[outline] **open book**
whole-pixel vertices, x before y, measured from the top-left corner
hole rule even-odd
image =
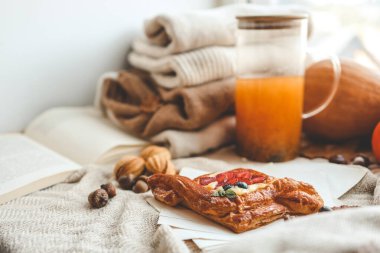
[[[0,204],[18,197],[63,181],[69,174],[78,169],[83,165],[93,163],[104,164],[113,163],[123,155],[139,153],[140,149],[147,144],[145,141],[128,134],[117,128],[102,116],[101,112],[92,107],[84,107],[76,108],[68,107],[50,109],[39,116],[29,124],[24,134],[6,134],[0,135]]]

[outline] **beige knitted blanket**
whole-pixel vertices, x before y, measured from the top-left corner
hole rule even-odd
[[[186,246],[180,241],[176,240],[168,227],[157,227],[158,213],[146,203],[145,197],[151,193],[137,195],[130,191],[119,190],[118,193],[106,207],[99,209],[91,209],[87,201],[87,195],[102,184],[108,181],[112,172],[111,168],[89,167],[72,175],[66,182],[12,201],[0,206],[0,252],[170,252],[174,253],[187,251]]]
[[[158,213],[146,203],[145,199],[150,193],[138,194],[128,191],[118,190],[118,194],[106,207],[99,209],[91,209],[87,201],[87,194],[109,180],[113,168],[92,166],[75,173],[66,182],[12,201],[0,206],[0,252],[174,252],[188,252],[189,250],[182,241],[177,239],[170,228],[165,226],[157,227]],[[372,249],[378,247],[379,241],[372,242],[374,237],[380,238],[380,207],[373,207],[345,211],[329,213],[292,220],[286,223],[286,230],[282,226],[276,230],[276,235],[261,234],[256,238],[250,238],[259,244],[261,238],[269,239],[274,248],[273,252],[317,252],[316,247],[321,246],[324,252],[355,252],[362,246],[366,245]],[[363,180],[352,190],[343,197],[344,203],[366,205],[374,203],[374,190],[380,195],[379,186],[376,190],[376,177],[368,173]],[[220,168],[226,163],[200,158],[175,160],[177,167],[190,166],[208,168],[212,170]],[[234,244],[234,252],[241,249],[245,252],[255,252],[260,249],[256,247],[247,247],[247,242],[243,242],[244,247]],[[301,237],[290,236],[286,231],[294,231],[299,235],[306,230],[308,240],[300,240]],[[314,233],[320,242],[311,240]],[[336,236],[330,241],[331,232]],[[360,237],[355,236],[356,231],[360,232]],[[291,251],[302,247],[302,250]]]
[[[183,13],[166,13],[158,15],[146,21],[144,27],[145,38],[134,41],[133,46],[134,51],[154,58],[158,58],[170,55],[210,46],[233,46],[236,42],[235,32],[237,27],[236,22],[236,16],[240,15],[285,14],[305,13],[305,9],[300,6],[293,5],[281,6],[269,6],[254,4],[232,4],[213,9],[190,11]],[[311,33],[312,24],[309,19],[308,33]]]
[[[153,58],[146,55],[137,53],[132,51],[128,56],[128,62],[135,67],[150,72],[153,79],[160,86],[170,89],[178,87],[199,85],[220,79],[228,78],[234,75],[236,71],[235,60],[235,48],[231,47],[222,47],[212,46],[184,53],[166,56],[161,58]],[[256,61],[251,61],[252,63],[246,68],[257,69],[261,65],[260,58]]]

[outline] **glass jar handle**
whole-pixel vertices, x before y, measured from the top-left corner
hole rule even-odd
[[[334,78],[332,84],[332,90],[324,102],[320,105],[308,112],[304,113],[303,112],[302,118],[305,119],[309,118],[316,115],[326,109],[327,107],[331,102],[335,96],[339,85],[341,74],[341,66],[340,61],[337,56],[330,56],[329,59],[333,68],[334,74]]]

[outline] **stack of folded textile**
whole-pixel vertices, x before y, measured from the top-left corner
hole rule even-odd
[[[133,69],[131,70],[105,74],[100,80],[99,100],[108,117],[116,124],[127,131],[157,143],[167,144],[175,158],[199,154],[233,142],[235,120],[233,115],[234,99],[235,51],[236,15],[273,12],[273,8],[246,4],[221,7],[214,9],[188,13],[159,15],[147,21],[144,26],[145,37],[133,41],[132,50],[128,56],[128,60]],[[289,7],[285,10],[279,9],[275,12],[287,12],[297,10]]]
[[[100,95],[98,101],[108,117],[117,125],[128,132],[157,143],[167,145],[174,157],[184,157],[199,154],[232,142],[234,138],[234,132],[235,120],[232,114],[234,99],[234,83],[230,80],[221,80],[216,84],[204,85],[186,88],[180,87],[168,90],[157,85],[147,73],[135,70],[115,72],[103,75],[100,82]]]

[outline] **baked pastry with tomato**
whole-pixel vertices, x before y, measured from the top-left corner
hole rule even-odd
[[[171,206],[175,206],[181,204],[206,217],[238,233],[257,228],[281,218],[286,214],[295,215],[304,215],[318,212],[324,204],[322,199],[316,191],[311,185],[288,178],[275,178],[254,170],[239,168],[230,171],[203,175],[193,180],[183,176],[177,175],[173,175],[155,174],[148,179],[148,184],[152,190],[153,194],[157,200]]]

